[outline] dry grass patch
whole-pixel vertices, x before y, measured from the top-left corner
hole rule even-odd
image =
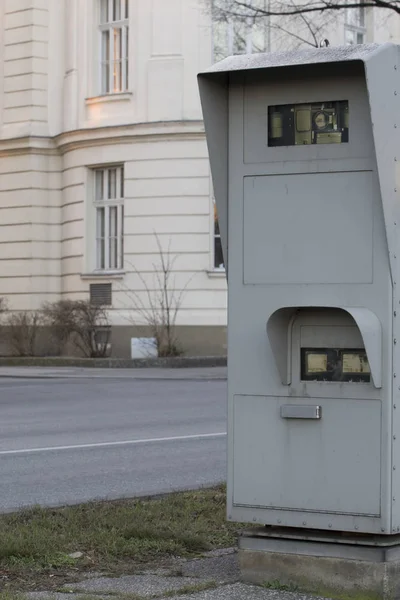
[[[99,571],[114,574],[138,572],[145,564],[164,564],[173,557],[191,557],[208,550],[233,546],[236,542],[236,527],[226,522],[225,509],[225,487],[221,487],[197,491],[172,494],[158,499],[92,503],[58,509],[48,509],[36,508],[9,515],[0,515],[0,589],[10,588],[23,590],[47,588],[55,589],[65,582],[76,580],[80,572]],[[80,558],[71,558],[72,553],[81,553]]]

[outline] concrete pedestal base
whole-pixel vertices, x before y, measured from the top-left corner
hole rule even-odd
[[[331,532],[307,531],[267,527],[245,531],[239,537],[239,561],[242,579],[249,582],[266,585],[276,589],[294,589],[332,598],[361,600],[400,599],[400,535],[382,536],[342,534]]]

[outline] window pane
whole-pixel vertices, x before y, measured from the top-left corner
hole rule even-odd
[[[121,18],[121,0],[113,0],[113,21],[119,21]]]
[[[118,268],[117,257],[117,238],[109,238],[109,268],[113,269],[117,269]]]
[[[115,169],[109,169],[108,174],[108,199],[115,199],[116,197],[116,178],[117,170]]]
[[[105,269],[105,257],[104,244],[104,240],[99,239],[101,240],[97,240],[97,257],[96,268],[99,269]]]
[[[114,60],[116,61],[120,59],[122,55],[122,42],[121,29],[119,28],[115,28],[113,29],[114,49]]]
[[[353,45],[355,42],[355,38],[354,40],[355,34],[352,30],[346,29],[345,36],[345,41],[346,45]]]
[[[128,19],[129,17],[129,0],[125,0],[125,19]]]
[[[105,234],[105,209],[103,208],[98,208],[97,211],[97,238],[104,238]]]
[[[109,208],[109,217],[108,215],[109,223],[108,222],[109,230],[109,238],[108,242],[109,246],[109,267],[114,269],[118,268],[118,206],[113,206]]]
[[[118,233],[117,223],[118,221],[117,214],[117,210],[118,210],[116,206],[112,206],[109,210],[109,233],[110,237],[117,237]]]
[[[123,56],[124,60],[125,58],[123,67],[125,72],[124,74],[125,80],[125,90],[129,90],[129,82],[128,67],[129,45],[129,29],[127,26],[125,29],[125,39],[126,37],[125,46],[125,55]]]
[[[124,169],[125,168],[121,167],[120,172],[120,182],[121,186],[120,195],[121,198],[124,198]]]
[[[95,184],[95,197],[96,201],[99,201],[104,199],[104,171],[100,170],[96,171]]]
[[[120,264],[120,268],[123,268],[124,264],[124,206],[122,206],[121,209],[121,236],[120,245],[121,249]]]
[[[215,237],[214,240],[214,268],[224,268],[223,254],[222,251],[221,238],[219,237]]]
[[[364,27],[365,23],[365,7],[360,7],[358,8],[350,8],[345,11],[345,21],[346,23],[355,27]]]
[[[100,24],[104,24],[109,22],[108,5],[108,0],[100,0]]]
[[[122,32],[120,28],[113,29],[114,58],[113,73],[113,88],[114,92],[120,92],[122,89],[122,65],[121,61],[122,53]]]
[[[122,75],[122,65],[120,61],[116,62],[114,62],[113,75],[114,82],[113,87],[114,94],[122,91],[121,81]]]
[[[234,25],[234,38],[233,45],[234,43],[233,52],[235,54],[242,54],[246,53],[247,47],[247,28],[245,23],[238,23]]]
[[[104,63],[102,66],[102,94],[106,94],[110,92],[109,71],[109,63]]]
[[[357,44],[364,44],[364,34],[362,33],[357,33]]]
[[[104,237],[105,233],[105,208],[98,208],[97,211],[97,269],[105,269],[105,241]]]
[[[102,61],[105,62],[109,62],[110,58],[110,33],[107,29],[107,31],[102,32]]]
[[[110,90],[110,76],[109,72],[110,66],[109,67],[110,55],[110,31],[102,32],[102,93],[108,93]]]

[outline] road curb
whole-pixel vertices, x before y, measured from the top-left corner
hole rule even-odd
[[[143,377],[139,376],[117,376],[109,377],[105,374],[104,376],[99,375],[71,374],[34,374],[0,374],[0,380],[4,379],[17,380],[25,379],[28,380],[54,380],[65,379],[78,380],[82,379],[91,380],[114,379],[120,381],[122,378],[130,381],[153,381],[167,381],[176,382],[189,381],[194,382],[227,381],[227,376],[179,377],[153,377],[147,376]]]
[[[0,357],[0,367],[57,367],[113,369],[157,368],[173,369],[227,367],[227,356],[210,357],[183,357],[136,359],[124,359],[112,358],[96,359],[57,357]]]

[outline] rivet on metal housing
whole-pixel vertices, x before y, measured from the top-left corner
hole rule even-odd
[[[359,528],[358,524],[357,526],[356,524],[355,529],[358,530]]]
[[[307,522],[305,521],[303,521],[303,526],[306,526],[307,524]]]
[[[394,345],[396,345],[397,341],[395,337],[394,341]]]
[[[394,91],[394,95],[396,96],[397,95],[397,91]]]
[[[253,519],[253,522],[257,522],[255,521],[257,520],[255,516]]]
[[[381,528],[381,532],[385,532],[385,529],[383,528]]]
[[[394,128],[397,128],[397,124],[394,124]]]
[[[394,372],[393,377],[396,378],[396,373],[395,374]]]
[[[393,435],[393,439],[396,440],[396,435]]]
[[[395,403],[393,407],[395,410],[397,407]],[[399,389],[400,389],[400,388],[399,387]]]
[[[398,316],[397,315],[397,313],[395,310],[394,312],[394,317]]]
[[[397,70],[397,65],[394,65],[394,70]]]
[[[396,466],[393,466],[393,470],[396,470]]]
[[[329,524],[329,528],[332,528],[332,524],[330,522]]]

